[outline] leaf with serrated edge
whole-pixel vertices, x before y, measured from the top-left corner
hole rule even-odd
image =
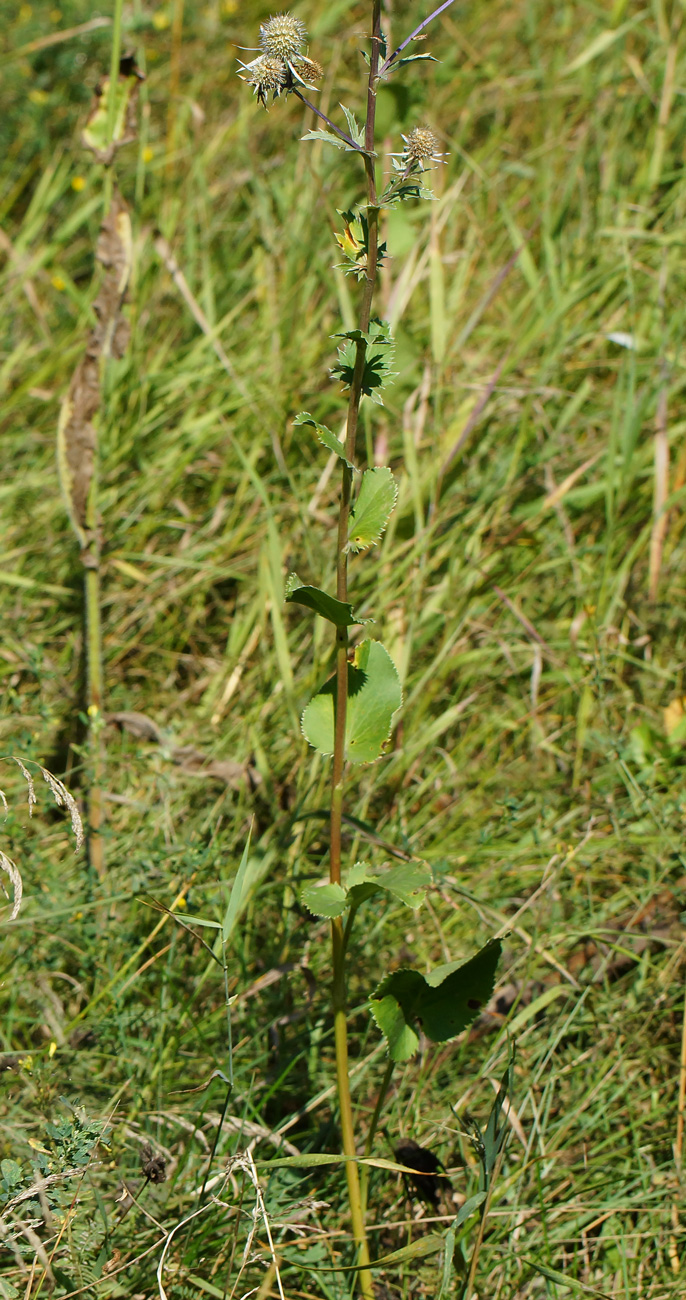
[[[368,881],[373,878],[369,862],[364,861],[357,861],[348,871],[346,879],[346,884],[348,889]]]
[[[400,1006],[394,997],[390,995],[379,999],[373,998],[371,1002],[371,1013],[386,1039],[390,1058],[395,1062],[401,1062],[410,1059],[416,1052],[419,1042],[418,1036],[407,1022]]]
[[[378,641],[366,640],[357,647],[353,663],[348,665],[348,704],[346,714],[346,760],[359,763],[376,761],[382,754],[384,745],[390,734],[393,717],[402,702],[402,693],[396,668],[384,647]],[[325,756],[332,755],[334,747],[334,701],[336,689],[336,676],[329,679],[307,706],[302,716],[302,731],[309,743]]]
[[[414,909],[418,909],[424,901],[426,891],[432,883],[432,875],[429,866],[412,863],[403,863],[389,869],[377,878],[381,887],[392,894],[408,906]]]
[[[381,890],[381,886],[378,880],[371,871],[368,863],[362,861],[354,864],[347,874],[346,883],[349,901],[353,907],[358,907]]]
[[[338,148],[343,150],[350,149],[350,146],[343,140],[329,132],[317,130],[310,130],[300,139],[303,141],[318,140],[322,140],[333,145]]]
[[[351,604],[339,601],[317,587],[302,584],[294,572],[288,577],[285,593],[286,603],[296,603],[312,610],[336,626],[341,627],[364,624],[375,620],[368,618],[360,618],[354,612]]]
[[[358,862],[348,872],[346,884],[351,897],[354,901],[359,903],[379,890],[386,891],[411,908],[416,909],[422,905],[427,889],[432,883],[431,869],[426,864],[410,863],[403,863],[380,872],[373,872],[366,862]]]
[[[397,499],[398,486],[390,470],[386,466],[365,471],[349,524],[348,545],[350,550],[357,552],[377,543],[386,527]]]
[[[339,884],[334,883],[319,883],[309,884],[303,887],[300,893],[300,901],[313,915],[330,918],[331,919],[341,915],[347,904],[347,897],[345,889]]]
[[[362,145],[364,142],[364,131],[357,122],[353,113],[342,104],[340,106],[346,118],[350,135],[356,143]]]
[[[455,1037],[473,1020],[490,999],[495,983],[495,973],[502,949],[501,939],[490,940],[474,957],[461,964],[452,963],[436,968],[426,979],[418,970],[400,969],[385,978],[372,995],[371,1004],[372,1014],[387,1038],[392,1059],[408,1059],[393,1055],[393,1051],[405,1050],[411,1039],[403,1034],[403,1026],[412,1032],[411,1025],[417,1023],[433,1042],[443,1042]],[[389,1005],[389,999],[396,1004],[394,1008]]]
[[[335,454],[346,463],[351,470],[355,471],[355,466],[346,458],[344,445],[328,427],[318,422],[307,412],[302,412],[293,420],[294,426],[309,425],[315,429],[319,442],[331,452]]]

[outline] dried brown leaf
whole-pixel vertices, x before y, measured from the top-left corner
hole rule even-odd
[[[163,737],[162,732],[157,723],[146,715],[135,711],[124,711],[107,714],[107,722],[117,726],[137,739],[149,740],[158,743],[163,743]]]
[[[109,165],[119,148],[137,139],[137,105],[139,84],[145,77],[137,67],[134,56],[126,54],[120,61],[118,77],[114,85],[115,107],[112,137],[110,141],[110,116],[109,111],[112,92],[111,78],[107,76],[101,79],[95,91],[88,118],[82,134],[82,144],[94,154],[96,161]]]
[[[128,339],[128,323],[121,314],[131,272],[133,243],[130,216],[122,196],[115,190],[109,211],[102,224],[97,247],[97,258],[105,271],[94,306],[96,324],[89,337],[84,355],[75,369],[67,394],[61,404],[57,434],[57,453],[59,477],[69,516],[83,550],[88,546],[87,516],[88,500],[94,471],[97,439],[94,421],[100,405],[101,364],[104,358],[122,356]]]

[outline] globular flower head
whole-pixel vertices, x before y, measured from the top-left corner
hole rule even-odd
[[[286,82],[288,70],[282,59],[263,54],[249,64],[240,65],[246,75],[242,78],[253,87],[259,101],[267,108],[267,97],[271,93],[274,99],[278,97]]]
[[[297,56],[291,62],[291,66],[297,75],[305,83],[313,83],[321,79],[324,75],[324,68],[316,61],[303,56]]]
[[[439,150],[439,142],[434,134],[428,127],[416,127],[406,136],[401,136],[406,145],[402,155],[402,162],[407,166],[414,164],[422,171],[426,162],[441,162],[446,155]]]
[[[289,13],[284,13],[271,18],[260,27],[260,42],[265,55],[287,61],[295,59],[300,53],[305,43],[307,31],[303,22]]]

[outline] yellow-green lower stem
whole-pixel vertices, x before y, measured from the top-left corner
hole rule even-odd
[[[105,860],[102,828],[104,819],[103,790],[104,762],[102,737],[103,719],[102,710],[103,692],[99,558],[95,542],[86,555],[85,591],[86,599],[86,651],[88,738],[88,790],[87,845],[89,866],[100,881],[105,877]]]
[[[369,1262],[369,1251],[365,1227],[355,1143],[348,1069],[348,1051],[344,957],[343,927],[340,917],[332,920],[333,985],[332,991],[337,1084],[343,1153],[346,1158],[346,1175],[353,1234],[358,1250],[358,1264],[366,1266]],[[371,1272],[364,1269],[358,1274],[361,1291],[366,1300],[373,1300],[374,1294]]]

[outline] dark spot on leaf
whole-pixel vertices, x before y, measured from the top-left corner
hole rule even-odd
[[[482,1003],[479,999],[469,999],[467,1004],[469,1008],[473,1010],[477,1010],[481,1007]]]

